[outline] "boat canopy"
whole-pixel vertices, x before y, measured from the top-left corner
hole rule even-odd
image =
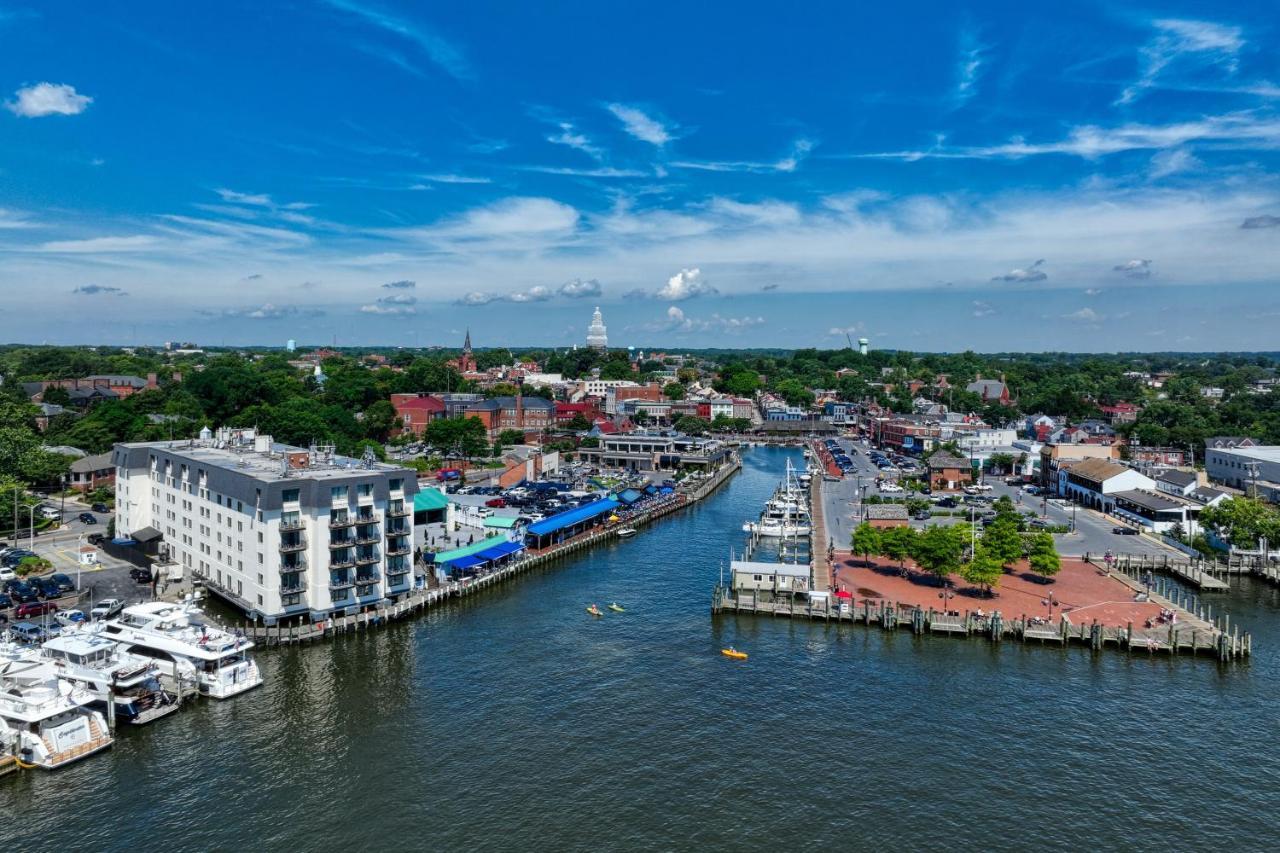
[[[545,536],[613,512],[618,508],[618,501],[610,497],[593,502],[562,513],[557,514],[531,524],[528,529],[528,533],[535,536]]]
[[[487,549],[474,555],[474,557],[485,561],[489,561],[503,558],[525,549],[522,543],[505,542]]]

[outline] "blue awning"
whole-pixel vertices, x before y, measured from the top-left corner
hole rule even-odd
[[[634,503],[642,497],[642,493],[635,489],[626,489],[618,495],[618,498],[623,505],[630,505]]]
[[[486,561],[501,559],[524,549],[524,545],[519,543],[507,542],[477,553],[475,557],[482,559]]]
[[[479,558],[476,556],[463,556],[453,560],[448,563],[453,569],[464,570],[485,564],[488,560]]]
[[[544,519],[529,526],[528,533],[535,536],[545,536],[616,511],[619,502],[612,498],[605,498]]]
[[[649,484],[644,487],[645,494],[649,495],[653,495],[658,493],[658,489],[653,484]]]

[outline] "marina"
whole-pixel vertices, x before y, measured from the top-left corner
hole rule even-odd
[[[749,840],[786,845],[782,822],[839,815],[813,842],[837,845],[852,831],[868,843],[987,844],[1008,828],[973,807],[976,801],[999,799],[1010,785],[1036,785],[1058,805],[1056,821],[1083,822],[1073,842],[1095,846],[1136,845],[1166,830],[1190,847],[1208,846],[1228,832],[1242,848],[1265,848],[1271,830],[1256,772],[1278,756],[1274,747],[1232,735],[1280,683],[1273,625],[1277,591],[1246,575],[1212,605],[1259,636],[1247,665],[1220,670],[1182,655],[1093,654],[1080,641],[958,642],[937,631],[872,630],[848,620],[707,616],[705,597],[730,546],[742,549],[740,527],[775,490],[793,451],[757,447],[743,454],[742,469],[713,495],[630,538],[603,541],[501,587],[501,595],[467,595],[412,619],[340,635],[331,641],[255,650],[264,685],[229,702],[192,701],[156,729],[119,726],[111,753],[52,773],[22,773],[0,785],[0,806],[53,848],[79,843],[115,850],[108,832],[155,837],[185,832],[192,810],[229,790],[255,792],[202,832],[200,846],[227,849],[290,843],[318,849],[362,844],[368,833],[331,807],[340,799],[352,810],[372,808],[396,791],[415,790],[414,800],[385,814],[385,833],[417,833],[429,818],[433,847],[456,849],[481,845],[498,830],[512,843],[586,850],[608,835],[619,848],[677,847],[692,841],[714,850],[738,849]],[[875,818],[901,802],[901,763],[930,765],[955,797],[922,799],[890,830]],[[723,796],[761,786],[795,791],[796,797],[743,813],[723,808]],[[1167,788],[1167,766],[1186,756],[1186,738],[1195,737],[1201,785]],[[473,799],[500,788],[510,795],[501,823],[473,820]],[[1108,737],[1081,753],[1079,743],[1102,720],[1119,731],[1143,730],[1143,738]],[[1020,834],[1020,844],[1054,847],[1060,831],[1033,823]],[[792,718],[823,719],[827,726],[794,728],[778,739],[778,706]],[[588,824],[568,822],[550,806],[573,796]],[[727,733],[754,747],[732,753],[705,747]],[[81,805],[54,815],[40,805],[55,795]],[[1231,801],[1256,818],[1235,820],[1213,805]],[[1001,755],[999,774],[973,772],[995,751]],[[282,828],[282,809],[315,816]],[[796,762],[796,753],[834,756],[831,761]],[[102,796],[104,784],[130,791],[130,797]],[[594,600],[606,614],[601,620],[582,612]],[[279,786],[289,775],[306,777],[306,786]],[[1054,774],[1043,773],[1045,754],[1054,756]],[[625,606],[625,617],[606,610],[609,601]],[[860,780],[851,800],[849,774]]]

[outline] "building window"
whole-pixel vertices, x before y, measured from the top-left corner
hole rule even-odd
[[[370,483],[358,484],[358,497],[364,498],[367,497],[371,497],[373,493],[373,485]]]
[[[287,503],[298,502],[300,495],[300,489],[294,488],[282,490],[282,501]]]
[[[348,486],[335,486],[331,488],[331,499],[335,502],[345,501],[348,497]]]

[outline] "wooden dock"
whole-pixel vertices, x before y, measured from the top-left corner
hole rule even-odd
[[[830,591],[832,587],[832,575],[828,535],[826,530],[822,499],[822,476],[813,476],[810,482],[810,497],[811,539],[810,550],[812,570],[812,589],[819,591]]]
[[[698,482],[663,505],[626,519],[615,526],[586,533],[546,549],[524,552],[521,557],[486,574],[432,588],[415,590],[396,601],[357,613],[312,623],[279,624],[271,626],[243,622],[239,627],[244,635],[263,646],[295,645],[329,639],[343,634],[364,632],[418,615],[436,606],[494,588],[534,569],[549,566],[564,558],[616,539],[618,530],[623,527],[639,528],[702,500],[726,483],[742,466],[736,456],[730,463],[721,467],[713,477]],[[206,585],[212,593],[238,604],[230,593],[205,580]]]
[[[939,634],[964,637],[977,636],[996,642],[1007,640],[1059,645],[1084,644],[1096,651],[1109,648],[1131,652],[1213,655],[1223,662],[1243,659],[1251,654],[1251,637],[1236,630],[1234,634],[1200,620],[1189,619],[1148,629],[1130,624],[1125,626],[1106,626],[1096,622],[1074,624],[1065,613],[1057,623],[1023,614],[1010,619],[999,611],[981,614],[966,610],[962,615],[877,599],[845,599],[843,604],[828,607],[819,602],[795,599],[759,600],[750,596],[734,597],[729,589],[717,586],[713,594],[712,612],[771,616],[827,622],[876,625],[886,630],[909,629],[915,634]]]
[[[1113,563],[1116,568],[1130,575],[1134,572],[1170,575],[1205,592],[1224,592],[1230,589],[1228,579],[1234,575],[1249,575],[1280,586],[1280,565],[1255,555],[1237,554],[1218,559],[1159,556],[1147,554],[1139,555],[1124,555],[1115,556]],[[1085,553],[1084,559],[1096,562],[1101,558]]]

